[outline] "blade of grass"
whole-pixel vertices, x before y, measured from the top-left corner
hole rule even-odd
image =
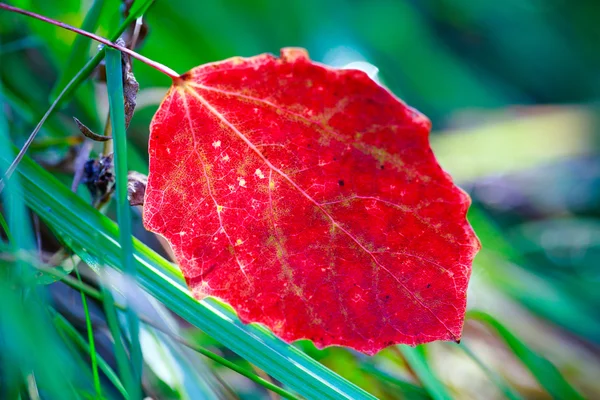
[[[457,346],[462,350],[481,368],[492,383],[500,389],[507,399],[514,400],[522,400],[522,397],[517,393],[505,382],[503,378],[499,376],[496,372],[487,367],[466,344],[463,342],[459,344],[452,344],[453,346]]]
[[[13,241],[12,236],[8,227],[8,225],[3,215],[0,212],[0,225],[2,228],[7,238],[9,243]]]
[[[126,350],[123,344],[121,330],[119,324],[117,312],[114,303],[114,299],[111,292],[103,285],[101,285],[101,289],[102,293],[100,299],[103,303],[103,307],[105,311],[107,322],[113,341],[118,370],[126,389],[136,385],[132,375]],[[128,393],[127,399],[131,398]],[[125,311],[125,307],[123,306],[123,311]]]
[[[53,314],[56,325],[70,338],[74,341],[74,342],[82,351],[90,354],[90,356],[95,353],[95,349],[91,347],[79,333],[76,328],[71,325],[67,319],[55,310],[51,308],[51,313]],[[114,371],[106,361],[97,353],[95,357],[97,365],[107,378],[121,394],[124,398],[128,398],[128,396],[123,385]],[[97,390],[98,398],[102,398]],[[93,342],[89,341],[90,345]]]
[[[4,209],[7,216],[6,232],[12,234],[12,239],[9,243],[14,253],[19,250],[30,250],[34,248],[33,239],[33,235],[26,212],[25,205],[22,200],[22,194],[19,193],[20,187],[20,178],[16,177],[6,182],[7,190],[2,192],[2,199],[4,203]],[[9,137],[8,128],[5,118],[4,113],[0,113],[0,158],[12,157],[12,148]],[[2,91],[2,87],[0,84],[0,109],[3,109],[4,101]],[[0,163],[0,174],[7,170],[5,163]],[[21,261],[17,260],[18,269],[21,269]],[[12,271],[18,273],[17,271]]]
[[[206,360],[199,360],[197,355],[191,349],[182,346],[172,340],[169,336],[149,327],[143,332],[142,341],[145,349],[150,349],[153,355],[147,361],[149,373],[145,377],[155,389],[155,397],[186,398],[192,397],[210,400],[219,400],[227,397],[230,392],[222,382],[220,376]],[[158,373],[162,368],[174,372],[168,376],[164,373]],[[170,390],[174,393],[169,395]]]
[[[523,342],[509,331],[506,327],[493,317],[485,312],[472,310],[467,312],[467,318],[476,320],[484,323],[496,331],[519,360],[525,365],[540,384],[549,394],[555,398],[566,399],[579,399],[583,400],[583,396],[568,383],[557,368],[546,359],[532,350]]]
[[[0,299],[4,308],[0,322],[0,337],[4,338],[24,327],[20,326],[20,320],[17,316],[19,311],[20,290],[16,290],[20,270],[27,266],[22,261],[16,260],[13,264],[0,259]],[[21,338],[17,338],[16,343],[11,343],[10,348],[5,344],[5,340],[0,341],[3,355],[1,369],[5,371],[1,394],[5,396],[18,396],[24,377],[19,364],[15,365],[18,358],[19,347],[26,348],[27,343]],[[7,214],[8,222],[3,225],[8,237],[11,237],[10,233],[14,226],[14,214],[18,213],[17,217],[24,218],[25,210],[22,202],[15,201],[14,196],[22,196],[17,192],[19,188],[19,177],[7,181],[7,190],[1,193],[4,209]],[[4,113],[0,113],[0,157],[12,157],[8,128]],[[24,242],[28,239],[19,233],[15,232],[15,236],[10,239],[6,249],[10,254],[15,255],[21,246],[27,246]],[[2,83],[0,80],[0,109],[4,109],[4,101]],[[5,163],[0,163],[0,174],[6,169]],[[17,347],[16,351],[11,351],[11,347]]]
[[[396,391],[400,393],[402,399],[409,400],[427,400],[431,398],[426,390],[420,387],[391,375],[381,370],[375,365],[371,363],[361,363],[360,368],[364,371],[374,376],[379,380],[388,383],[394,387]]]
[[[4,190],[5,182],[12,174],[34,140],[42,126],[55,109],[62,105],[65,101],[69,99],[77,88],[92,72],[104,57],[105,48],[103,48],[91,59],[85,65],[69,82],[57,97],[52,102],[50,106],[32,132],[10,165],[4,172],[3,176],[0,180],[0,192]],[[132,8],[129,15],[113,35],[109,36],[108,40],[112,42],[118,39],[121,34],[126,30],[129,25],[139,17],[144,14],[153,2],[153,0],[145,0],[137,7],[137,1]],[[13,9],[13,7],[3,5],[6,7]],[[3,6],[1,2],[0,6]]]
[[[177,342],[209,358],[219,364],[246,377],[252,381],[277,394],[284,398],[294,400],[300,399],[290,392],[281,388],[264,378],[259,376],[244,368],[194,343],[188,341],[178,336],[172,334],[163,329],[158,324],[149,324],[154,328],[166,334]]]
[[[412,370],[417,376],[425,389],[434,400],[451,400],[452,396],[448,393],[445,386],[435,375],[431,370],[427,361],[420,349],[422,345],[415,348],[409,346],[401,345],[396,347]]]
[[[558,326],[565,327],[595,343],[600,343],[600,321],[587,303],[581,301],[566,290],[555,281],[550,280],[535,274],[529,269],[519,267],[519,265],[527,265],[527,261],[507,239],[505,234],[486,214],[481,208],[473,207],[469,210],[469,220],[480,238],[483,248],[477,258],[479,266],[485,266],[485,274],[480,275],[491,283],[535,313],[553,322]]]
[[[240,374],[285,398],[292,399],[298,399],[291,393],[286,391],[230,361],[214,353],[199,345],[192,343],[177,335],[169,331],[162,326],[143,316],[140,316],[140,321],[153,328],[161,332],[180,344],[191,349]],[[99,301],[110,301],[105,295],[94,288],[80,281],[75,280],[68,276],[62,277],[62,282],[78,290]],[[113,308],[125,311],[127,307],[114,301]]]
[[[61,72],[60,76],[53,88],[50,95],[50,99],[56,99],[71,79],[85,65],[90,44],[90,39],[83,36],[78,35],[75,39],[71,47],[71,52],[64,67]],[[81,29],[90,32],[94,32],[98,26],[103,9],[106,3],[105,0],[94,0],[81,25]]]
[[[79,293],[81,294],[82,304],[86,319],[86,327],[88,336],[89,350],[94,386],[98,398],[102,398],[102,392],[100,384],[100,380],[98,372],[98,365],[97,356],[95,348],[95,343],[92,324],[90,316],[85,293],[82,291]],[[75,272],[78,280],[82,283],[81,277],[77,268],[75,268]]]
[[[37,387],[44,391],[48,397],[69,399],[76,398],[70,382],[73,376],[73,364],[63,351],[61,342],[43,306],[46,301],[43,288],[24,284],[20,272],[34,270],[28,263],[18,257],[15,263],[0,262],[0,303],[2,307],[0,318],[0,337],[11,339],[7,346],[4,340],[0,341],[2,358],[1,363],[4,376],[11,377],[2,381],[10,387],[13,383],[11,378],[34,373]],[[16,176],[6,182],[7,188],[2,194],[4,208],[8,218],[8,227],[13,239],[9,244],[11,252],[16,256],[22,252],[34,249],[32,232],[23,197],[22,177]],[[0,173],[6,170],[13,153],[13,148],[10,144],[9,134],[4,112],[0,112]],[[0,82],[0,110],[4,109],[3,89]],[[56,365],[47,362],[51,359]]]
[[[185,286],[181,273],[168,262],[135,239],[134,244],[134,261],[137,265],[138,281],[140,286],[177,314],[247,360],[307,398],[330,399],[374,399],[370,395],[309,357],[293,346],[286,344],[262,326],[254,324],[244,325],[231,309],[214,299],[207,299],[201,302],[194,299]],[[67,241],[80,247],[92,258],[96,258],[117,269],[121,269],[118,230],[115,224],[89,205],[28,158],[24,158],[17,171],[23,182],[24,197],[28,205],[43,218],[45,222],[70,239]]]
[[[114,153],[116,185],[117,219],[119,227],[119,241],[121,249],[121,264],[124,271],[131,279],[136,280],[136,266],[133,262],[133,248],[131,224],[131,211],[127,196],[128,192],[127,143],[123,94],[123,79],[121,53],[116,50],[108,48],[106,52],[106,62],[107,82],[110,116],[114,146]],[[129,331],[131,360],[134,383],[139,389],[129,388],[133,399],[140,398],[141,377],[143,360],[139,338],[139,321],[134,310],[129,307],[126,313]]]
[[[58,107],[70,99],[74,92],[81,84],[92,72],[104,57],[105,48],[102,48],[93,58],[89,60],[81,70],[70,80],[61,93],[56,96],[56,98],[51,98],[54,104],[56,100]],[[112,42],[116,41],[121,35],[135,20],[144,15],[153,3],[155,0],[136,0],[130,10],[130,13],[114,33],[108,36],[108,40]]]
[[[146,57],[130,49],[101,36],[83,30],[70,25],[39,14],[16,7],[0,2],[0,8],[5,10],[30,17],[38,20],[47,23],[57,26],[66,30],[74,32],[92,39],[106,46],[120,51],[129,55],[133,58],[140,60],[145,64],[155,69],[174,80],[180,79],[180,75],[168,67]]]

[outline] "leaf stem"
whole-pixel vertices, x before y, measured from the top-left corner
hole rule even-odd
[[[52,24],[64,29],[72,31],[80,35],[88,37],[98,42],[127,54],[133,57],[155,69],[171,78],[174,82],[180,79],[180,74],[168,67],[144,56],[126,47],[116,44],[105,38],[97,35],[53,19],[3,3],[0,3],[0,9],[3,9],[31,17],[47,23]]]

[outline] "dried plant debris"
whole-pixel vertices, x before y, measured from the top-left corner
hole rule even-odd
[[[146,189],[148,178],[147,176],[136,171],[129,171],[128,176],[128,199],[131,206],[143,206],[144,202],[145,191]]]
[[[123,77],[123,90],[126,124],[126,128],[128,128],[137,104],[136,100],[139,89],[139,84],[135,78],[132,67],[132,60],[129,55],[122,53]],[[101,63],[96,70],[96,80],[99,82],[106,83],[106,71],[104,63]],[[122,46],[126,46],[126,42],[122,39],[118,39],[116,43]]]
[[[102,142],[112,139],[112,137],[111,136],[107,136],[99,135],[95,133],[90,129],[86,126],[79,120],[75,117],[73,117],[74,120],[78,128],[83,135],[95,141]]]
[[[84,165],[83,183],[85,183],[91,195],[93,204],[100,204],[110,197],[114,190],[115,179],[113,161],[113,155],[112,153],[106,156],[102,156],[98,159],[89,159]]]
[[[132,66],[132,61],[130,56],[126,54],[122,54],[123,72],[123,87],[124,103],[126,122],[126,128],[128,128],[136,106],[136,100],[139,89],[139,85],[133,73]],[[118,39],[117,43],[121,42],[124,43],[122,39]]]

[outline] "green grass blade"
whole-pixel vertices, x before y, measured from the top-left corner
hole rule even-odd
[[[557,368],[546,359],[539,355],[528,347],[527,345],[514,335],[502,324],[492,316],[482,311],[468,311],[467,318],[474,319],[484,323],[496,331],[519,360],[525,365],[540,384],[553,397],[559,399],[583,399],[583,396],[568,383]]]
[[[129,361],[125,347],[122,340],[122,336],[117,313],[114,304],[114,299],[110,290],[103,285],[101,286],[103,306],[107,320],[107,324],[111,333],[113,340],[115,355],[120,376],[126,387],[131,387],[135,385],[131,370],[129,366]],[[131,398],[128,394],[126,398]]]
[[[94,387],[96,391],[96,395],[100,398],[102,397],[102,392],[101,388],[99,375],[98,370],[98,364],[94,337],[92,324],[87,303],[86,294],[82,291],[80,291],[84,313],[86,318],[86,327],[88,336],[89,350],[92,371],[93,377]],[[82,282],[81,277],[77,268],[76,267],[75,272],[79,281]]]
[[[116,186],[117,217],[119,228],[119,241],[121,249],[121,265],[125,273],[134,280],[136,279],[136,266],[133,262],[133,249],[131,223],[131,212],[127,194],[128,177],[127,160],[127,140],[125,124],[125,116],[123,94],[123,81],[121,53],[116,50],[108,48],[106,52],[106,60],[107,82],[110,116],[114,146],[114,158],[115,164]],[[129,390],[133,400],[140,397],[141,380],[143,359],[139,338],[139,320],[134,310],[129,307],[126,313],[129,331],[131,360],[134,384]]]
[[[151,330],[155,335],[159,332],[167,337],[175,343],[182,345],[205,356],[210,359],[228,368],[278,394],[285,398],[292,399],[297,399],[294,395],[265,380],[252,372],[212,352],[201,346],[196,344],[192,341],[188,341],[183,338],[146,318],[140,317],[140,322],[144,322]],[[81,281],[74,280],[71,278],[63,277],[63,282],[73,288],[99,301],[107,301],[107,297],[97,290]],[[126,310],[124,305],[110,302],[114,309]],[[82,251],[78,248],[76,252]],[[111,301],[113,297],[108,297]]]
[[[472,207],[469,211],[469,219],[484,246],[477,257],[477,262],[480,267],[485,267],[485,274],[481,274],[482,277],[535,313],[596,343],[600,343],[600,321],[596,316],[595,310],[590,305],[568,291],[558,282],[536,274],[531,271],[518,266],[527,265],[527,261],[508,241],[504,233],[486,214],[483,210],[477,207]],[[507,260],[516,264],[508,263]]]
[[[9,243],[13,241],[12,236],[8,227],[8,225],[3,215],[0,212],[0,226],[3,230],[7,238]]]
[[[60,93],[69,82],[85,64],[88,58],[88,51],[91,39],[78,35],[75,39],[71,47],[71,52],[57,82],[52,89],[50,96],[51,99],[56,99]],[[94,0],[91,7],[87,13],[80,29],[90,32],[95,32],[99,22],[106,0]]]
[[[5,211],[7,216],[7,225],[4,229],[8,235],[13,236],[10,245],[13,251],[22,250],[33,250],[34,246],[33,241],[33,235],[29,221],[26,215],[26,211],[20,191],[20,177],[15,177],[12,179],[7,179],[5,183],[5,189],[1,193]],[[4,162],[1,162],[2,158],[7,159],[13,158],[12,151],[13,147],[10,144],[9,132],[4,113],[0,111],[0,176],[2,176],[7,169],[9,165]],[[4,107],[4,101],[2,93],[2,88],[0,85],[0,109]],[[17,266],[20,268],[21,261],[17,260]]]
[[[54,318],[56,325],[83,351],[90,354],[95,353],[95,350],[91,348],[91,347],[79,333],[76,328],[72,326],[66,318],[54,310],[53,309]],[[114,370],[110,366],[99,354],[96,354],[97,365],[107,378],[121,394],[124,398],[128,398],[124,387]]]
[[[522,400],[522,397],[517,393],[505,382],[503,378],[498,375],[495,371],[493,371],[484,364],[468,346],[464,343],[457,344],[456,346],[463,350],[467,356],[473,360],[482,370],[493,384],[500,389],[507,399],[514,400]]]
[[[81,84],[92,72],[104,57],[105,53],[105,47],[91,59],[83,67],[69,82],[59,94],[54,98],[50,99],[57,102],[57,107],[63,104],[72,96],[74,92]],[[108,39],[113,42],[117,40],[121,35],[134,21],[145,13],[152,4],[154,0],[138,0],[133,5],[128,16],[114,33],[108,36]]]
[[[61,347],[61,342],[42,304],[46,301],[44,288],[30,285],[25,277],[30,276],[34,268],[17,255],[15,263],[0,260],[0,302],[2,309],[0,316],[0,368],[3,372],[2,386],[0,390],[0,396],[6,395],[11,399],[13,384],[22,379],[35,376],[36,387],[45,392],[48,397],[69,399],[76,398],[70,382],[73,378],[74,366]],[[14,253],[34,250],[33,236],[23,197],[21,176],[14,176],[5,182],[5,189],[2,193],[3,205],[8,218],[7,234],[10,230],[9,251]],[[13,148],[10,144],[8,129],[4,112],[0,112],[0,177],[7,168],[13,156]],[[0,84],[0,109],[4,108],[3,90]],[[56,365],[47,361],[52,360]]]
[[[360,367],[362,370],[372,375],[381,381],[389,384],[400,394],[402,399],[407,400],[428,400],[431,398],[426,390],[409,382],[402,380],[387,373],[381,370],[375,365],[371,363],[362,363]]]
[[[427,361],[419,347],[415,348],[409,346],[401,345],[397,347],[412,370],[417,376],[425,389],[434,400],[451,400],[452,398],[447,391],[445,386],[435,375],[431,370]]]
[[[26,267],[17,259],[15,263],[8,263],[0,258],[0,300],[5,310],[0,321],[0,338],[4,338],[17,331],[21,322],[17,316],[19,308],[20,291],[14,290],[18,277],[18,270]],[[14,255],[21,245],[24,238],[20,234],[11,239],[10,232],[12,228],[11,223],[11,215],[15,212],[20,213],[19,217],[23,218],[25,214],[22,202],[14,201],[15,196],[21,196],[18,177],[14,177],[6,182],[6,188],[1,194],[4,211],[7,215],[8,222],[3,225],[9,241],[6,251]],[[9,396],[16,396],[24,376],[19,368],[14,366],[17,354],[12,355],[10,350],[3,339],[0,343],[2,351],[2,357],[0,367],[5,372],[0,395]],[[4,113],[0,111],[0,161],[0,177],[9,166],[1,159],[12,158],[8,127]],[[11,343],[10,347],[16,347],[26,348],[27,343],[20,336],[15,343]],[[0,83],[0,108],[4,109],[4,99],[1,80]],[[18,354],[18,348],[13,352]]]
[[[4,172],[4,176],[10,176],[25,154],[35,138],[41,127],[53,112],[68,100],[81,83],[88,77],[103,58],[105,53],[105,48],[103,48],[92,58],[86,64],[69,82],[59,94],[56,99],[53,99],[52,103],[40,120],[19,152],[9,167]],[[127,28],[131,23],[145,12],[152,4],[153,0],[146,0],[138,6],[136,2],[129,15],[113,36],[112,34],[108,39],[114,42]],[[2,191],[5,183],[0,178],[0,191]]]
[[[296,348],[285,343],[263,327],[254,324],[248,325],[242,324],[230,308],[213,299],[200,302],[194,299],[186,288],[180,273],[167,261],[138,241],[134,239],[134,261],[137,265],[138,281],[143,288],[173,311],[267,373],[307,398],[328,399],[373,399],[374,397],[310,358]],[[70,242],[83,248],[90,255],[120,270],[120,247],[118,243],[118,229],[114,223],[87,204],[26,156],[17,171],[23,182],[24,197],[28,205],[38,213],[48,224],[68,238]]]

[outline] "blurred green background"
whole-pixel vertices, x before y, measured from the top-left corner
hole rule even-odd
[[[464,343],[486,367],[482,368],[456,345],[436,343],[420,349],[429,369],[455,399],[505,398],[504,384],[526,399],[557,398],[552,383],[558,371],[585,398],[600,398],[600,159],[598,155],[600,80],[600,2],[596,0],[503,0],[339,0],[319,1],[231,0],[223,1],[157,0],[145,16],[149,33],[137,51],[182,73],[198,65],[238,55],[249,56],[265,52],[277,53],[282,46],[307,47],[312,59],[339,67],[358,67],[377,74],[376,78],[398,96],[433,120],[432,146],[442,165],[474,199],[470,219],[484,246],[475,262],[469,294],[469,310],[486,311],[507,328],[508,334],[474,314],[465,325]],[[0,75],[5,99],[4,110],[12,142],[20,147],[50,103],[51,91],[66,69],[76,72],[81,65],[72,60],[73,33],[0,10]],[[382,398],[438,398],[408,357],[386,350],[372,360],[344,349],[315,350],[308,342],[298,346],[355,384]],[[105,86],[90,79],[79,89],[74,100],[45,124],[30,155],[44,165],[54,165],[68,153],[68,138],[78,133],[70,117],[74,115],[101,133],[107,108]],[[161,394],[155,398],[202,398],[216,386],[233,398],[268,398],[267,393],[224,368],[203,363],[186,354],[193,380],[206,382],[210,388],[169,384],[160,371],[161,361],[149,362],[147,384]],[[149,122],[170,83],[168,78],[136,61],[133,68],[140,87],[137,109],[128,132],[130,143],[130,168],[147,174],[147,142]],[[61,0],[23,0],[9,3],[80,27],[93,1]],[[121,22],[120,1],[103,0],[96,33],[107,35]],[[213,340],[196,332],[196,339],[236,362],[244,362]],[[156,239],[143,231],[137,211],[133,234],[161,251]],[[96,44],[84,42],[84,61],[97,52]],[[49,286],[52,296],[65,302],[70,294]],[[552,368],[529,353],[543,356],[559,370]],[[511,334],[519,338],[522,348],[510,341]],[[145,342],[144,352],[157,351]],[[68,175],[57,174],[70,186]],[[82,186],[79,195],[89,198]],[[73,314],[81,313],[75,304]]]

